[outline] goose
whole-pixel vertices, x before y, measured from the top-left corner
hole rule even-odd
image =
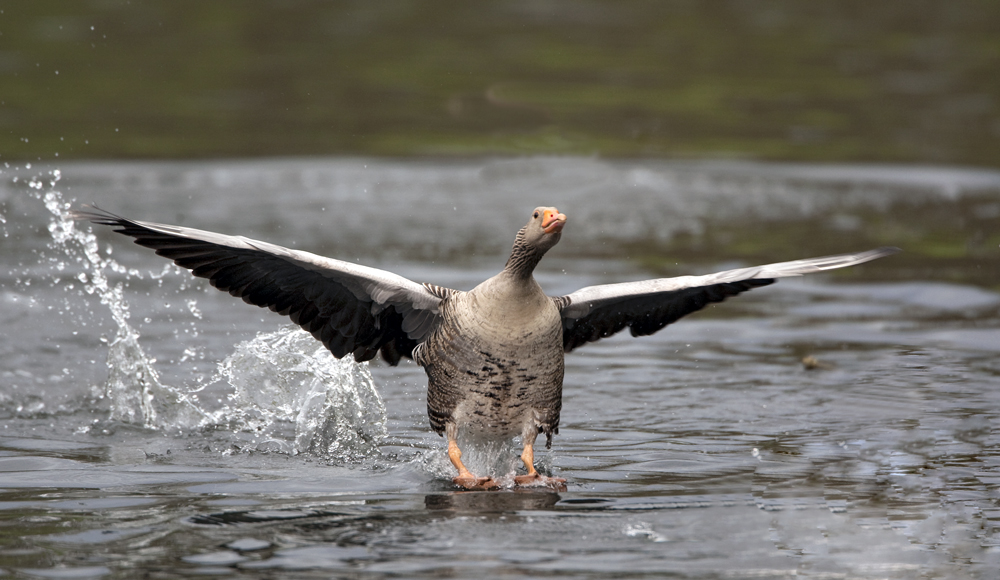
[[[590,286],[562,296],[548,297],[532,275],[543,256],[559,242],[568,217],[553,207],[534,208],[525,226],[518,231],[509,257],[502,271],[467,292],[414,281],[390,272],[243,237],[125,218],[92,205],[73,211],[73,218],[108,226],[211,283],[216,288],[287,317],[314,336],[338,359],[350,355],[360,363],[379,355],[390,365],[397,365],[404,357],[423,367],[428,378],[427,409],[431,429],[447,438],[447,454],[457,473],[452,482],[463,488],[478,490],[500,487],[494,478],[474,474],[462,463],[458,437],[511,441],[520,436],[525,474],[514,477],[515,485],[561,487],[566,479],[541,475],[535,468],[534,449],[537,436],[544,433],[546,449],[559,429],[565,353],[628,328],[633,337],[650,335],[688,314],[748,290],[772,284],[777,279],[857,265],[898,252],[897,248],[885,247],[862,252],[728,270],[712,274]]]

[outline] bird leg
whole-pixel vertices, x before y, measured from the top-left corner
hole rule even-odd
[[[471,473],[461,461],[461,451],[456,441],[457,429],[450,425],[446,428],[448,439],[448,456],[452,463],[460,474],[452,480],[455,484],[470,490],[486,490],[498,488],[500,486],[490,477],[478,477]]]
[[[524,436],[524,447],[521,458],[524,463],[528,473],[524,475],[515,476],[515,484],[522,486],[545,486],[552,487],[556,489],[564,489],[566,480],[563,478],[557,478],[545,476],[538,473],[534,466],[533,445],[537,433],[533,432],[530,436]]]

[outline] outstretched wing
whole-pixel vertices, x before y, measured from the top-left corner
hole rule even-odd
[[[115,227],[115,231],[134,238],[135,243],[150,248],[200,277],[208,279],[213,286],[247,302],[285,315],[319,340],[338,358],[351,353],[358,362],[372,359],[379,351],[387,362],[395,366],[403,355],[412,358],[412,349],[430,333],[440,320],[439,304],[452,290],[422,285],[387,271],[349,263],[238,236],[230,236],[196,229],[131,220],[94,207],[73,211],[73,217]]]
[[[820,272],[859,264],[896,253],[898,248],[885,247],[865,252],[794,261],[726,271],[702,276],[686,276],[616,284],[591,286],[554,299],[562,314],[564,333],[564,350],[568,352],[581,345],[610,336],[628,327],[633,337],[652,334],[688,314],[699,310],[710,303],[718,302],[753,288],[771,284],[778,278]]]

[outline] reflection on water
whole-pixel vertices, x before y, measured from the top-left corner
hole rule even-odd
[[[586,159],[536,159],[437,164],[338,159],[262,163],[90,164],[64,166],[59,183],[31,186],[23,168],[0,175],[3,227],[0,278],[0,351],[0,519],[9,530],[0,547],[0,570],[14,574],[126,578],[138,568],[165,576],[233,574],[257,578],[294,574],[418,577],[473,576],[605,578],[616,575],[785,578],[805,574],[882,578],[987,576],[1000,566],[1000,461],[1000,357],[1000,297],[993,289],[996,257],[978,257],[1000,212],[992,213],[1000,182],[991,172],[698,164],[612,164]],[[378,389],[331,393],[317,409],[369,411],[362,421],[329,429],[288,419],[259,438],[283,444],[255,446],[232,409],[268,414],[267,385],[287,384],[277,404],[293,411],[336,374],[271,313],[249,307],[101,231],[93,244],[108,280],[128,303],[128,322],[159,380],[223,421],[152,425],[113,417],[106,387],[109,344],[120,327],[96,293],[86,291],[95,274],[52,239],[44,194],[52,189],[136,217],[242,234],[390,269],[417,280],[466,289],[499,269],[524,213],[542,202],[557,205],[571,217],[562,242],[541,265],[538,281],[553,295],[596,283],[741,265],[757,254],[769,261],[863,248],[868,240],[903,246],[906,253],[840,275],[785,280],[687,318],[651,338],[614,337],[568,355],[562,432],[538,459],[544,472],[569,479],[567,490],[455,491],[443,441],[427,428],[423,371],[412,364],[347,369]],[[329,452],[329,433],[355,433],[369,447],[354,455]],[[821,224],[786,248],[769,245],[801,222]],[[920,276],[925,261],[942,266],[934,282]],[[221,362],[234,381],[217,379]],[[948,257],[970,235],[962,255]]]
[[[428,510],[437,511],[444,511],[456,514],[494,514],[511,513],[530,510],[547,510],[553,508],[560,499],[560,495],[552,491],[520,489],[506,492],[459,492],[432,494],[425,497],[425,505]]]

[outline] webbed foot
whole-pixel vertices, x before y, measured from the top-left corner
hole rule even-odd
[[[515,476],[514,480],[517,485],[523,487],[549,487],[558,491],[566,491],[566,479],[544,476],[537,473],[532,474]]]
[[[470,474],[466,476],[458,476],[452,479],[455,484],[468,490],[482,491],[497,489],[501,486],[490,477],[478,477]]]

